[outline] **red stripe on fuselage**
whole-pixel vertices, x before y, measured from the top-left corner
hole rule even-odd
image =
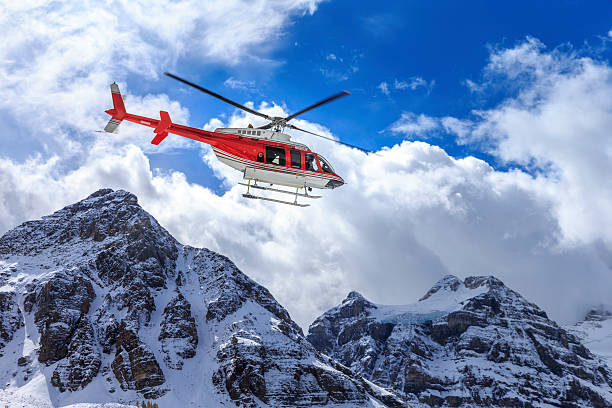
[[[238,161],[246,165],[267,170],[305,176],[312,176],[332,180],[343,181],[341,177],[337,175],[328,173],[322,173],[288,167],[254,161],[242,158],[238,156],[232,155],[218,148],[212,148],[215,152],[226,158]]]

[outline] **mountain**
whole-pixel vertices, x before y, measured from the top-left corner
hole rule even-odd
[[[612,367],[612,311],[606,307],[600,306],[590,310],[586,315],[583,321],[565,327],[567,331],[575,335],[597,356],[601,358],[608,367]]]
[[[372,303],[356,292],[351,292],[344,301],[315,320],[310,327],[307,337],[316,349],[350,368],[354,372],[383,387],[394,390],[416,406],[454,406],[527,407],[536,406],[573,407],[612,407],[612,371],[582,344],[579,338],[550,320],[544,311],[492,276],[469,277],[462,281],[454,276],[446,276],[437,283],[416,303],[400,306],[386,306]]]
[[[110,402],[130,404],[147,399],[156,399],[160,407],[269,406],[347,406],[395,407],[406,406],[394,394],[372,384],[316,350],[306,339],[298,326],[267,290],[246,276],[227,258],[212,251],[181,245],[141,207],[132,193],[105,189],[39,220],[24,223],[0,237],[0,405],[38,407]]]

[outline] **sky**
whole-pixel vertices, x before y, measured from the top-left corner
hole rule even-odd
[[[579,320],[591,306],[612,305],[612,115],[612,5],[608,1],[424,2],[359,2],[306,0],[158,1],[6,2],[0,4],[0,28],[5,38],[0,53],[0,185],[0,233],[83,198],[99,188],[126,189],[182,243],[214,250],[229,256],[245,273],[268,288],[303,328],[355,289],[377,304],[413,303],[443,276],[495,275],[564,324]],[[128,112],[156,118],[165,109],[174,122],[205,129],[262,124],[261,120],[160,74],[169,71],[271,115],[288,115],[341,90],[349,90],[351,95],[300,116],[294,125],[378,152],[371,155],[304,134],[290,134],[327,158],[348,183],[304,209],[243,199],[239,173],[219,163],[208,146],[174,136],[153,147],[151,129],[124,122],[118,134],[97,133],[109,118],[103,111],[111,107],[109,83],[118,81]]]

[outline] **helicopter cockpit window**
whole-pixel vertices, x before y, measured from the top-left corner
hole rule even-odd
[[[315,155],[311,153],[306,153],[304,154],[305,168],[306,170],[318,172],[318,167],[315,159]]]
[[[276,147],[266,146],[266,163],[285,166],[286,164],[286,156],[285,149]]]
[[[326,159],[320,155],[319,156],[319,160],[321,164],[322,170],[322,171],[327,173],[331,173],[335,174],[335,172],[334,170]]]

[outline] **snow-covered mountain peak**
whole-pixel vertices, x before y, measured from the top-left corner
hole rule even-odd
[[[0,238],[0,405],[49,407],[91,402],[117,402],[132,404],[143,398],[159,400],[161,406],[312,406],[401,406],[401,399],[366,381],[317,351],[305,338],[300,328],[266,288],[259,285],[244,274],[227,258],[209,250],[181,245],[150,215],[139,206],[136,196],[126,191],[104,189],[39,220],[25,222]],[[356,297],[350,301],[359,307],[360,300]]]
[[[371,307],[361,309],[345,307],[345,303],[329,310],[314,321],[309,329],[308,338],[317,349],[336,359],[375,383],[395,390],[415,405],[432,406],[612,406],[612,371],[600,366],[599,362],[580,340],[547,318],[546,313],[492,276],[468,277],[463,282],[454,276],[446,276],[435,284],[420,301],[405,305],[387,305],[373,304],[364,299]]]
[[[365,299],[363,295],[356,291],[351,291],[347,296],[342,302],[343,303],[350,301],[354,299]]]
[[[459,287],[464,286],[463,282],[460,279],[453,275],[446,275],[433,285],[422,298],[418,299],[421,301],[426,300],[434,294],[440,291],[456,291]]]
[[[612,312],[609,307],[602,305],[593,308],[587,312],[584,321],[604,321],[612,319]]]

